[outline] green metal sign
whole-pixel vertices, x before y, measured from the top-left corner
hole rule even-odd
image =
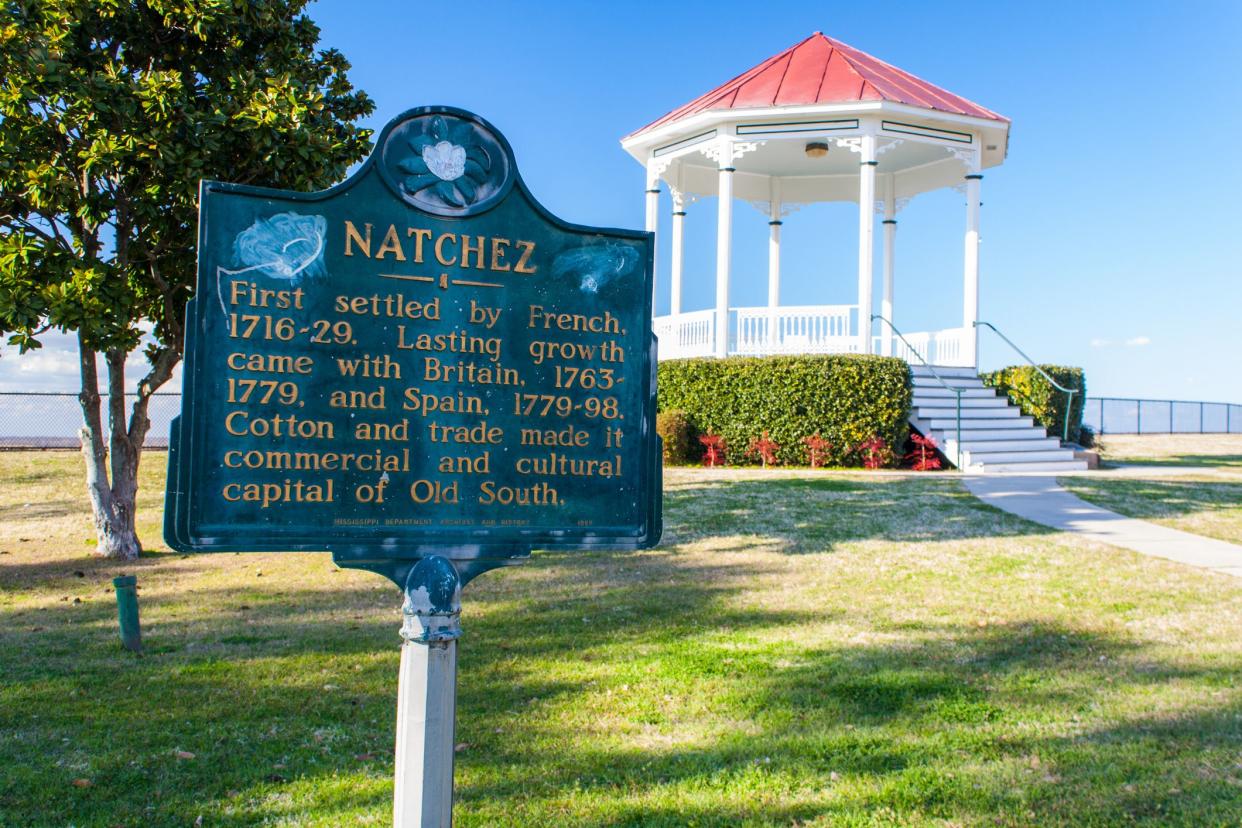
[[[531,548],[642,548],[660,538],[661,454],[655,431],[655,343],[651,333],[652,241],[649,233],[578,226],[559,220],[537,203],[521,180],[508,141],[485,120],[456,108],[432,107],[408,110],[383,129],[373,154],[351,178],[326,192],[298,193],[211,182],[201,185],[198,290],[188,312],[183,413],[172,425],[165,534],[169,546],[182,551],[331,551],[339,564],[379,571],[401,584],[416,561],[436,554],[454,562],[464,581],[489,568],[528,555]]]

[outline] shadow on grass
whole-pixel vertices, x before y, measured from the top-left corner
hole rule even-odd
[[[1102,459],[1107,465],[1115,467],[1194,467],[1242,469],[1242,454],[1191,454],[1169,455],[1156,458],[1132,457],[1111,457],[1106,454]]]
[[[1173,518],[1242,508],[1242,482],[1158,480],[1119,478],[1108,479],[1092,478],[1072,478],[1067,481],[1074,493],[1096,504],[1134,518]]]
[[[873,540],[900,542],[1006,537],[1055,533],[1051,529],[1016,518],[984,504],[968,492],[957,479],[945,477],[825,476],[821,478],[798,478],[698,480],[666,487],[665,544],[691,541],[715,535],[772,535],[783,550],[793,554],[830,551],[839,543]]]
[[[103,558],[94,553],[95,546],[93,542],[70,547],[73,549],[58,557],[35,561],[15,561],[9,556],[0,557],[0,592],[36,589],[59,589],[72,588],[83,579],[102,581],[110,587],[110,579],[121,574],[137,574],[141,580],[144,573],[155,573],[173,559],[184,557],[181,553],[145,551],[136,561],[122,561]],[[205,559],[202,566],[181,567],[181,574],[197,572],[211,568],[211,564]]]
[[[851,645],[800,653],[792,666],[750,671],[729,689],[729,715],[753,723],[747,730],[719,733],[668,748],[643,750],[579,740],[577,748],[533,758],[527,740],[487,740],[462,761],[469,777],[487,781],[459,787],[459,799],[485,824],[532,797],[560,803],[567,795],[617,798],[609,816],[571,820],[582,826],[783,825],[823,817],[865,822],[885,815],[902,824],[938,819],[1008,825],[1045,824],[1121,824],[1149,818],[1152,824],[1225,824],[1238,813],[1237,774],[1230,758],[1242,743],[1238,702],[1186,715],[1146,716],[1071,733],[1074,716],[1098,703],[1100,692],[1194,681],[1229,687],[1237,666],[1198,668],[1142,660],[1141,670],[1122,666],[1143,656],[1144,645],[1121,637],[1032,622],[987,629],[941,626],[914,648]],[[1030,727],[1052,716],[1062,720],[1061,728]],[[686,805],[665,805],[680,793]]]
[[[989,627],[905,623],[903,644],[852,643],[822,648],[762,644],[757,636],[848,611],[843,605],[812,613],[737,609],[731,600],[745,583],[669,556],[623,556],[621,575],[591,577],[610,562],[606,555],[564,556],[549,561],[561,577],[509,613],[509,584],[481,592],[479,603],[499,608],[466,620],[458,717],[467,748],[459,756],[459,813],[462,825],[549,825],[569,802],[568,824],[587,826],[781,825],[823,817],[857,820],[885,812],[914,819],[994,819],[1003,825],[1029,825],[1031,808],[1054,824],[1112,824],[1148,817],[1158,824],[1225,824],[1236,805],[1237,780],[1227,766],[1205,773],[1217,753],[1239,747],[1241,706],[1235,703],[1181,717],[1146,716],[1077,730],[1071,723],[1113,692],[1194,682],[1226,688],[1237,678],[1237,664],[1190,667],[1153,658],[1136,638],[1036,621]],[[5,639],[0,761],[13,770],[0,785],[0,821],[28,825],[188,824],[205,812],[213,825],[245,825],[313,814],[327,824],[349,824],[355,811],[383,814],[389,806],[398,619],[335,623],[322,616],[341,608],[393,605],[396,590],[348,589],[333,593],[302,591],[241,611],[237,591],[194,593],[205,613],[188,629],[152,637],[155,654],[135,660],[119,652],[108,624],[78,624],[61,631],[67,642],[30,634]],[[622,734],[574,734],[558,717],[584,718],[632,673],[644,679],[633,707],[610,711],[627,722]],[[745,728],[691,723],[683,735],[678,710],[698,703]],[[636,750],[631,728],[639,724],[667,734],[669,743]],[[646,707],[663,691],[675,703],[654,713]],[[88,790],[68,784],[79,775],[93,780]]]
[[[1236,805],[1240,708],[1231,698],[1182,716],[1099,712],[1112,696],[1191,686],[1232,688],[1240,665],[1224,658],[1202,667],[1161,659],[1138,637],[1038,621],[986,627],[909,620],[832,647],[801,645],[798,629],[851,613],[850,596],[827,596],[815,611],[775,609],[738,600],[786,572],[775,555],[732,566],[727,558],[680,554],[675,542],[715,537],[740,550],[829,551],[839,541],[1021,536],[1040,530],[978,504],[956,481],[748,480],[675,485],[666,501],[673,548],[636,554],[566,553],[540,555],[529,567],[487,575],[466,591],[459,694],[458,825],[585,826],[787,825],[819,818],[850,824],[943,820],[1004,824],[1229,824]],[[0,825],[160,825],[281,823],[343,825],[385,819],[390,802],[399,594],[376,576],[375,583],[320,591],[253,582],[143,597],[144,610],[161,621],[147,632],[148,656],[129,658],[117,646],[114,609],[107,600],[31,613],[1,610],[0,723]],[[29,578],[63,578],[63,564]]]

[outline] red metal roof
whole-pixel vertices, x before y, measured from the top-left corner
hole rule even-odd
[[[929,83],[846,44],[815,31],[811,36],[761,63],[706,94],[667,114],[632,134],[636,135],[704,111],[862,101],[890,101],[938,111],[1006,122],[1007,118]]]

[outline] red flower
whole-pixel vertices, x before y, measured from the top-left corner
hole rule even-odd
[[[703,465],[709,467],[715,467],[725,464],[725,458],[726,448],[723,436],[711,434],[706,434],[699,438],[701,443],[705,446],[706,450],[703,459]]]
[[[762,467],[766,468],[769,464],[774,465],[778,463],[776,452],[781,446],[770,439],[768,431],[764,429],[761,438],[753,439],[750,443],[747,454],[751,456],[758,455],[761,459]]]
[[[916,433],[912,433],[909,437],[915,448],[904,456],[904,460],[912,470],[922,471],[937,470],[941,468],[941,461],[936,451],[938,447],[934,439],[930,437],[925,437]]]
[[[809,460],[811,468],[818,468],[823,458],[823,456],[831,447],[831,443],[825,439],[818,432],[812,436],[804,437],[803,440],[808,449]]]
[[[890,465],[892,460],[892,451],[884,440],[879,435],[874,435],[858,446],[857,450],[863,454],[863,466],[868,469],[879,469]]]

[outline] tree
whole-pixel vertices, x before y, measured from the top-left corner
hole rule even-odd
[[[186,303],[194,287],[198,183],[203,177],[298,190],[318,190],[336,181],[370,149],[370,131],[355,125],[374,104],[346,78],[349,63],[337,50],[315,51],[320,30],[303,12],[307,0],[0,0],[0,328],[23,352],[40,346],[39,336],[52,328],[76,333],[79,348],[86,480],[101,555],[130,560],[141,552],[134,525],[137,476],[151,396],[170,377],[181,356]],[[145,341],[148,367],[126,418],[125,356]],[[100,354],[107,372],[106,431],[96,363]]]

